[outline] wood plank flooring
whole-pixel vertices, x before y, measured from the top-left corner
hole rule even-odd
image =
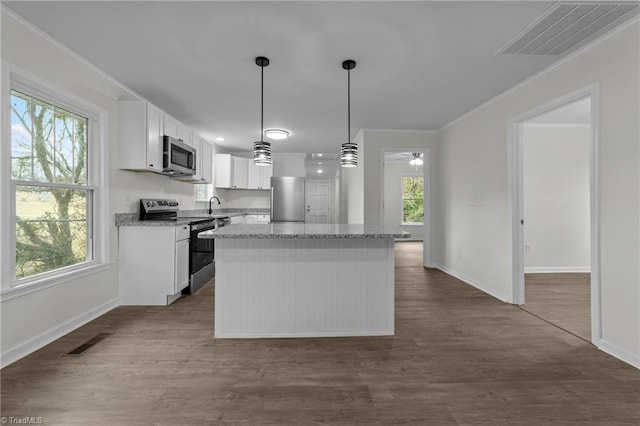
[[[521,307],[529,312],[542,318],[590,342],[591,338],[591,328],[590,273],[536,273],[525,275],[525,304]]]
[[[169,307],[120,307],[1,371],[2,416],[41,416],[46,425],[213,425],[221,424],[274,425],[342,424],[357,425],[397,424],[442,425],[638,425],[640,421],[640,371],[602,352],[591,345],[511,305],[505,304],[443,273],[421,267],[421,243],[396,244],[396,335],[392,337],[358,338],[239,340],[213,340],[212,335],[213,288],[210,283],[195,295],[181,299]],[[101,332],[111,333],[80,357],[62,356]]]

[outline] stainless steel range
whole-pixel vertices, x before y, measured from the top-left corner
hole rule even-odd
[[[178,216],[179,204],[178,200],[156,199],[140,199],[140,220],[166,221],[173,223],[188,223],[190,227],[189,256],[189,262],[190,282],[188,287],[183,290],[183,294],[193,294],[215,276],[215,260],[214,239],[200,239],[196,236],[201,232],[212,230],[230,224],[229,216],[212,216],[207,214],[188,216]]]

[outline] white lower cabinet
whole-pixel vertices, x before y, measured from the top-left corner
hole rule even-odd
[[[244,224],[246,223],[245,216],[243,215],[240,215],[236,216],[231,216],[230,218],[231,224]]]
[[[189,225],[179,226],[119,226],[119,299],[121,305],[169,305],[181,296],[181,290],[189,285]]]
[[[270,221],[270,215],[258,214],[248,214],[244,216],[245,218],[245,223],[248,224],[262,224],[269,223]]]

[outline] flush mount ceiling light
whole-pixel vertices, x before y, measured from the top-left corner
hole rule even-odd
[[[342,62],[342,68],[347,70],[347,84],[348,88],[347,105],[347,125],[348,123],[347,141],[341,145],[341,167],[357,167],[357,144],[351,142],[350,131],[350,71],[356,67],[356,61],[349,59]]]
[[[422,154],[420,153],[412,153],[411,156],[411,158],[409,162],[411,166],[415,165],[416,167],[422,165],[423,165]]]
[[[268,129],[264,131],[264,135],[269,138],[272,139],[277,140],[281,140],[285,139],[289,136],[290,132],[284,129]]]
[[[261,133],[260,131],[261,140],[253,143],[254,164],[260,166],[267,166],[271,164],[271,143],[263,141],[264,129],[263,125],[264,107],[264,67],[269,66],[269,59],[261,56],[255,58],[255,62],[261,69]]]

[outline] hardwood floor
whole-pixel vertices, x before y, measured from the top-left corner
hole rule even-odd
[[[521,308],[590,342],[591,338],[591,327],[590,274],[586,273],[537,273],[525,275],[525,304]]]
[[[1,371],[2,416],[41,416],[45,425],[84,425],[327,424],[515,425],[638,425],[640,421],[640,371],[602,352],[587,343],[511,305],[505,304],[443,273],[422,268],[420,243],[396,244],[396,335],[392,337],[358,338],[239,340],[213,340],[212,335],[213,288],[210,283],[195,295],[181,299],[169,307],[120,307]],[[62,356],[101,332],[111,333],[79,357]]]

